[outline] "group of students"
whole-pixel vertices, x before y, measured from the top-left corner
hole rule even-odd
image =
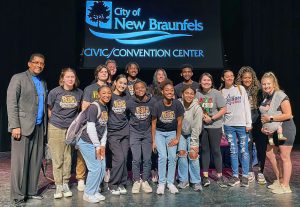
[[[278,83],[274,74],[270,72],[263,75],[261,86],[252,67],[241,67],[236,80],[232,70],[224,70],[221,78],[222,84],[219,89],[215,89],[213,78],[209,73],[203,73],[200,77],[198,82],[192,81],[193,69],[192,65],[182,65],[181,72],[183,82],[175,86],[168,78],[165,70],[160,68],[155,71],[152,84],[148,85],[137,77],[140,69],[137,63],[131,61],[125,68],[125,73],[114,77],[117,71],[117,66],[115,60],[108,60],[105,65],[99,65],[95,71],[95,82],[87,87],[83,91],[78,88],[79,83],[75,70],[68,68],[62,70],[59,81],[59,86],[50,91],[48,97],[48,143],[52,156],[53,172],[56,188],[54,198],[59,198],[73,196],[68,186],[71,173],[71,146],[65,144],[65,136],[67,128],[75,118],[80,110],[84,110],[87,122],[78,142],[76,177],[78,181],[78,190],[84,191],[83,199],[94,204],[106,198],[98,191],[105,175],[107,167],[111,168],[108,183],[109,191],[114,195],[127,194],[126,188],[128,175],[127,164],[128,153],[130,147],[132,155],[132,176],[133,180],[132,193],[139,193],[141,189],[146,193],[152,193],[152,188],[148,181],[151,176],[152,160],[157,158],[158,181],[157,194],[164,194],[166,186],[172,194],[178,193],[178,188],[182,189],[191,185],[195,191],[201,191],[203,186],[210,186],[210,180],[208,176],[210,160],[212,154],[217,174],[216,182],[221,187],[240,185],[247,187],[255,178],[252,166],[252,149],[254,140],[258,153],[259,165],[258,182],[262,184],[266,183],[263,173],[266,155],[270,160],[277,179],[270,187],[274,193],[291,193],[289,183],[291,171],[290,154],[295,136],[295,129],[289,100],[285,93],[279,89]],[[232,176],[227,182],[222,175],[222,157],[219,144],[224,133],[230,146]],[[279,148],[282,163],[283,168],[278,168],[275,156]],[[175,173],[177,164],[179,185],[175,186]],[[201,154],[203,177],[200,177],[200,169],[199,154]],[[242,167],[242,176],[239,180],[239,160]],[[260,133],[268,134],[269,140]],[[278,132],[278,136],[273,136],[273,132]],[[262,115],[259,122],[259,109]]]

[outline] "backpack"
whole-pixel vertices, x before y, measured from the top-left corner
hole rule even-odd
[[[87,124],[87,109],[85,110],[80,112],[77,117],[73,120],[68,129],[66,133],[65,143],[69,145],[71,145],[75,146],[79,140],[82,133],[85,128],[86,130]],[[101,110],[100,106],[97,102],[93,102],[90,104],[96,105],[98,109],[97,118],[99,118],[101,114]]]

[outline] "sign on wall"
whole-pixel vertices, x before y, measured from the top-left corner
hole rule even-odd
[[[186,1],[158,0],[145,1],[139,0],[128,0],[124,1],[118,0],[116,1],[86,1],[85,16],[85,44],[82,50],[83,62],[83,68],[95,68],[97,65],[102,64],[108,59],[112,59],[116,60],[119,66],[123,67],[130,61],[138,62],[142,68],[154,68],[159,67],[172,68],[176,68],[185,63],[191,64],[196,68],[221,68],[223,64],[220,28],[220,2],[207,0],[184,0]]]

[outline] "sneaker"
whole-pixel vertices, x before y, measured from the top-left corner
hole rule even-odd
[[[111,189],[110,191],[112,195],[120,195],[120,193],[119,189]]]
[[[56,185],[56,191],[54,195],[54,198],[57,199],[64,197],[63,196],[63,186],[61,185]]]
[[[219,187],[223,188],[227,188],[228,185],[226,181],[225,181],[223,176],[221,176],[217,178],[217,181],[216,181],[219,186]]]
[[[64,183],[63,186],[63,193],[64,197],[71,197],[72,196],[72,192],[71,192],[67,183]]]
[[[241,182],[241,186],[244,187],[249,187],[249,181],[248,177],[242,176]]]
[[[105,195],[104,197],[101,193],[97,192],[96,194],[95,192],[95,197],[98,198],[99,201],[104,201],[105,199]]]
[[[84,191],[85,187],[85,185],[84,180],[80,179],[82,180],[78,180],[78,186],[77,187],[78,191],[82,191],[80,192]]]
[[[249,172],[248,175],[248,179],[250,183],[254,181],[255,180],[255,176],[254,172]]]
[[[145,182],[142,182],[142,190],[146,193],[152,193],[153,189],[152,191],[152,188],[147,181],[143,181]]]
[[[123,195],[127,194],[127,191],[125,187],[120,185],[118,188],[121,195]]]
[[[151,174],[152,180],[153,183],[157,183],[158,181],[158,174],[157,170],[151,170]]]
[[[179,192],[175,185],[173,184],[168,184],[168,188],[171,193],[174,194],[179,193]]]
[[[272,193],[277,194],[283,194],[292,193],[292,189],[291,191],[290,186],[284,187],[286,186],[280,185],[280,187],[271,191]]]
[[[258,174],[257,179],[259,184],[264,185],[267,183],[265,178],[264,175],[265,174],[259,173]]]
[[[185,181],[186,182],[180,182],[177,187],[181,189],[183,189],[189,186],[189,182]]]
[[[139,181],[135,181],[132,188],[132,193],[135,194],[139,193],[140,192],[141,184]]]
[[[280,182],[278,180],[274,180],[273,184],[272,184],[266,187],[272,190],[274,190],[281,187]]]
[[[205,188],[206,187],[210,185],[210,181],[209,178],[204,176],[202,179],[202,184]]]
[[[108,183],[110,178],[110,169],[107,169],[105,173],[104,180],[104,182]]]
[[[202,187],[201,183],[196,183],[195,185],[194,183],[193,190],[199,192],[197,191],[202,191],[203,190]]]
[[[240,181],[238,177],[233,176],[230,178],[229,179],[228,185],[232,187],[236,185],[240,184]]]
[[[85,193],[84,192],[83,199],[84,200],[91,203],[98,203],[99,201],[99,199],[94,195],[88,195]]]
[[[157,190],[156,194],[157,193],[159,195],[163,195],[164,194],[165,186],[164,184],[159,184]]]

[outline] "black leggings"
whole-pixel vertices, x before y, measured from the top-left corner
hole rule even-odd
[[[220,144],[222,133],[222,128],[204,128],[201,134],[201,144],[202,162],[202,166],[203,172],[208,172],[210,161],[210,155],[211,151],[214,159],[214,161],[215,167],[217,171],[217,173],[222,173],[222,157],[220,148]]]
[[[265,164],[266,156],[266,152],[268,141],[267,137],[261,133],[261,127],[260,117],[257,110],[256,109],[252,109],[254,110],[251,110],[251,114],[252,118],[253,128],[251,132],[252,139],[256,146],[257,152],[257,156],[259,164],[260,169],[259,172],[262,173],[263,173]]]

